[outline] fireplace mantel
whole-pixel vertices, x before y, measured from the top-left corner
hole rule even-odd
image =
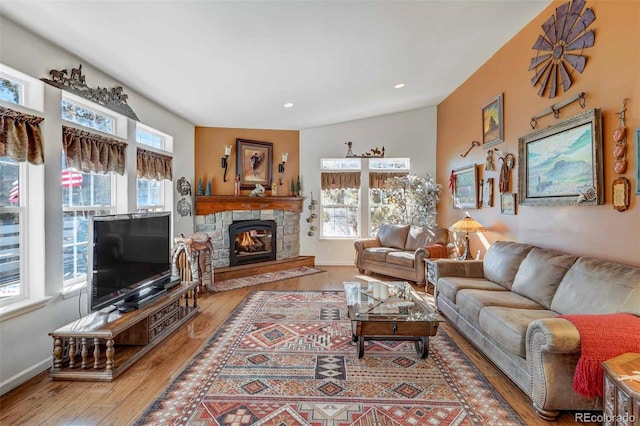
[[[210,196],[196,196],[196,215],[206,215],[218,212],[238,210],[283,210],[297,213],[301,213],[303,209],[303,197],[294,197],[272,196],[259,197],[224,195],[214,195]]]

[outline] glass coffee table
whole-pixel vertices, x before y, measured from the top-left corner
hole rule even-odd
[[[432,304],[428,302],[406,282],[344,282],[344,288],[349,317],[352,323],[352,339],[357,345],[357,354],[360,359],[364,354],[365,340],[404,340],[415,341],[415,348],[418,355],[422,358],[427,358],[429,351],[429,337],[436,335],[439,323],[446,320],[438,314]]]

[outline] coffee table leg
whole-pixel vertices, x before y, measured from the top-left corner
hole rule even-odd
[[[429,338],[428,336],[424,336],[419,339],[415,341],[415,348],[418,355],[419,356],[424,359],[428,357],[429,351]]]
[[[362,336],[357,336],[357,354],[358,358],[362,358],[364,354],[364,344],[365,340],[364,336],[360,335]]]

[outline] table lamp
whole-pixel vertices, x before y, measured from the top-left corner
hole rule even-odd
[[[476,221],[467,213],[464,219],[460,220],[452,225],[448,230],[455,232],[466,232],[465,241],[465,250],[463,255],[459,257],[459,260],[468,260],[473,258],[470,252],[469,243],[469,233],[486,232],[487,230],[485,227]]]

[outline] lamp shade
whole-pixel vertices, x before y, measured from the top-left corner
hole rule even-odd
[[[465,218],[457,222],[450,226],[449,230],[455,232],[463,232],[470,233],[485,232],[488,230],[482,225],[476,221],[467,213]]]

